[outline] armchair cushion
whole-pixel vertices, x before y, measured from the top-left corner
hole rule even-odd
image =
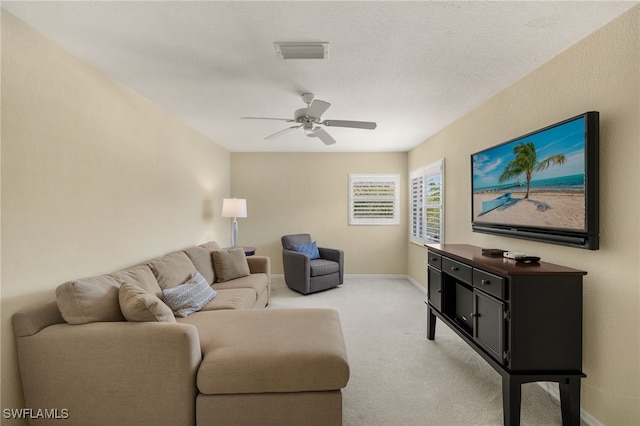
[[[307,255],[312,260],[320,258],[320,254],[316,243],[315,241],[307,244],[293,244],[292,246],[293,250]]]
[[[334,261],[322,259],[316,259],[311,261],[310,266],[310,276],[320,276],[339,272],[340,267],[339,263]]]

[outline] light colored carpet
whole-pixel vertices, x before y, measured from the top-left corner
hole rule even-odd
[[[502,396],[500,375],[496,372],[460,338],[441,322],[437,323],[435,341],[426,340],[426,318],[425,293],[406,279],[380,278],[347,278],[342,286],[324,292],[303,296],[287,288],[282,278],[273,279],[272,298],[268,308],[334,308],[340,315],[351,371],[350,381],[343,391],[343,426],[502,425]],[[522,389],[521,425],[562,425],[559,403],[537,384],[526,384]]]

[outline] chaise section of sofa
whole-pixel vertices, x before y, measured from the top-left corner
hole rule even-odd
[[[195,382],[202,355],[197,329],[187,324],[150,322],[94,322],[78,325],[66,323],[60,314],[56,301],[47,303],[15,313],[14,323],[21,376],[26,407],[34,409],[66,409],[70,418],[64,420],[64,425],[90,425],[139,424],[141,418],[144,424],[167,425],[187,425],[195,423],[195,406],[192,402],[198,393]],[[31,419],[30,424],[61,424],[61,420]]]
[[[340,425],[342,420],[342,389],[348,382],[349,369],[338,313],[331,310],[264,310],[270,298],[270,263],[267,257],[254,256],[246,258],[233,251],[222,251],[215,241],[172,253],[142,264],[101,276],[70,281],[57,287],[57,299],[16,313],[13,319],[26,407],[34,409],[66,409],[69,417],[63,422],[67,425],[102,425],[125,424],[180,425],[307,424]],[[163,299],[167,289],[181,290],[192,284],[203,287],[216,297],[186,316],[174,315]],[[60,420],[32,419],[30,424],[57,424]]]

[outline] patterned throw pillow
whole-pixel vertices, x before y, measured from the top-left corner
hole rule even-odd
[[[308,256],[311,260],[320,258],[319,250],[315,241],[308,244],[302,244],[298,245],[296,244],[292,245],[293,250],[304,254]]]
[[[163,294],[164,300],[168,306],[172,309],[176,316],[182,317],[186,317],[198,311],[213,299],[217,294],[215,290],[211,288],[206,280],[200,273],[196,271],[192,275],[191,279],[181,285],[163,290]]]

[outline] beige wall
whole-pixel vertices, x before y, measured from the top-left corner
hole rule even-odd
[[[258,246],[259,254],[271,257],[273,274],[283,274],[280,236],[295,233],[309,233],[321,246],[341,248],[345,251],[345,274],[406,274],[407,232],[407,153],[231,153],[232,193],[235,197],[247,199],[248,215],[247,219],[239,219],[239,244]],[[400,224],[384,226],[348,226],[348,177],[350,173],[373,173],[400,174],[401,181],[400,214]]]
[[[218,218],[222,199],[230,192],[230,154],[177,121],[140,96],[97,72],[10,15],[2,11],[2,283],[2,408],[21,407],[21,393],[10,317],[17,309],[51,296],[55,287],[65,280],[113,271],[192,244],[215,238],[228,244],[229,219]]]
[[[584,281],[584,371],[588,377],[583,382],[582,407],[605,425],[640,425],[640,219],[640,33],[640,5],[628,13],[561,54],[422,144],[409,153],[409,170],[446,156],[446,243],[469,243],[485,247],[498,247],[542,256],[543,260],[589,271]],[[600,250],[594,251],[471,233],[469,154],[589,110],[599,110],[601,120],[600,161],[601,190],[600,195]],[[425,283],[424,263],[425,250],[415,245],[409,245],[409,274],[420,282]]]

